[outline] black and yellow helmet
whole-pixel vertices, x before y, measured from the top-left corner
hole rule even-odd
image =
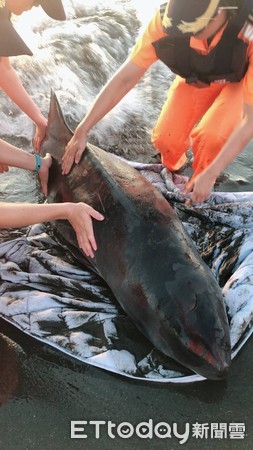
[[[194,35],[203,30],[216,15],[219,9],[226,9],[229,15],[235,15],[243,8],[249,11],[253,10],[253,0],[177,0],[170,0],[165,4],[163,5],[161,9],[164,31],[172,37],[190,35]]]

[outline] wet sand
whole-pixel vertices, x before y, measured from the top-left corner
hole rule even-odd
[[[253,411],[252,401],[253,395],[252,376],[253,358],[250,349],[252,339],[248,342],[234,361],[226,381],[218,382],[205,381],[191,384],[168,384],[163,386],[152,383],[136,382],[81,363],[25,335],[4,321],[0,320],[1,331],[14,342],[18,343],[16,349],[11,348],[12,358],[16,356],[16,373],[11,375],[19,381],[15,391],[11,393],[13,386],[11,378],[5,390],[6,396],[5,401],[0,410],[1,433],[0,438],[1,448],[6,450],[13,449],[22,450],[36,448],[40,450],[48,449],[113,449],[144,448],[157,449],[164,448],[175,449],[183,446],[190,449],[252,449],[253,423],[252,419]],[[118,425],[125,421],[136,427],[139,423],[153,419],[153,428],[157,423],[164,422],[172,427],[173,423],[177,424],[179,434],[184,434],[188,422],[190,429],[190,436],[184,444],[180,444],[172,430],[171,437],[161,438],[154,435],[150,439],[138,437],[135,433],[129,438],[122,438],[114,431],[115,439],[108,436],[107,425],[100,425],[100,439],[95,439],[95,426],[88,424],[82,434],[86,433],[88,437],[71,439],[70,421],[110,421]],[[246,435],[244,439],[191,438],[192,425],[198,422],[210,426],[215,423],[220,424],[243,423],[246,427]]]

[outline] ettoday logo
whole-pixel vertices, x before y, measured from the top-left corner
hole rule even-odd
[[[180,444],[185,444],[190,437],[197,439],[220,439],[232,439],[243,440],[246,436],[246,428],[245,423],[237,422],[228,423],[224,422],[219,423],[215,422],[210,424],[197,422],[192,424],[188,423],[179,426],[175,423],[170,424],[166,422],[161,422],[154,424],[154,420],[150,419],[134,425],[129,422],[122,422],[118,425],[111,421],[94,420],[92,421],[71,421],[71,439],[86,439],[92,437],[100,439],[102,430],[107,433],[107,436],[111,439],[119,438],[124,439],[129,439],[136,436],[142,439],[154,439],[152,438],[166,439],[177,438]]]
[[[175,437],[179,439],[179,443],[183,444],[188,440],[190,433],[190,424],[186,422],[183,434],[178,431],[178,426],[175,422],[171,425],[166,422],[160,422],[154,425],[153,419],[148,419],[150,420],[141,422],[135,426],[128,422],[123,422],[117,425],[111,421],[71,421],[71,439],[86,439],[93,434],[97,440],[100,438],[102,428],[105,428],[109,438],[114,439],[117,437],[124,439],[129,439],[135,435],[143,439],[151,439],[155,437],[162,439]],[[92,428],[92,433],[87,434],[90,430],[90,425]]]

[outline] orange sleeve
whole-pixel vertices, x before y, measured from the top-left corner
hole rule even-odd
[[[142,68],[146,69],[156,61],[158,60],[152,42],[153,42],[167,35],[163,31],[161,18],[159,10],[156,15],[152,19],[144,32],[138,40],[130,54],[129,58],[138,66]]]
[[[249,60],[249,66],[243,81],[244,85],[244,102],[253,106],[253,42],[250,42],[248,46],[247,52]]]

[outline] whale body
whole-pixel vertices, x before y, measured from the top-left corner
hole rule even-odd
[[[94,231],[98,248],[94,258],[89,258],[79,249],[74,231],[67,221],[57,221],[57,230],[63,236],[78,259],[102,277],[110,288],[120,305],[140,330],[158,350],[195,372],[207,378],[217,380],[225,377],[230,366],[231,358],[229,327],[221,290],[211,271],[201,258],[195,246],[171,206],[158,190],[135,169],[125,162],[95,146],[88,144],[78,165],[74,165],[68,175],[62,175],[61,161],[67,143],[73,134],[65,122],[60,106],[54,93],[52,92],[47,132],[41,151],[42,155],[48,152],[53,156],[53,162],[50,172],[48,191],[48,202],[86,202],[105,216],[103,222],[93,221]]]

